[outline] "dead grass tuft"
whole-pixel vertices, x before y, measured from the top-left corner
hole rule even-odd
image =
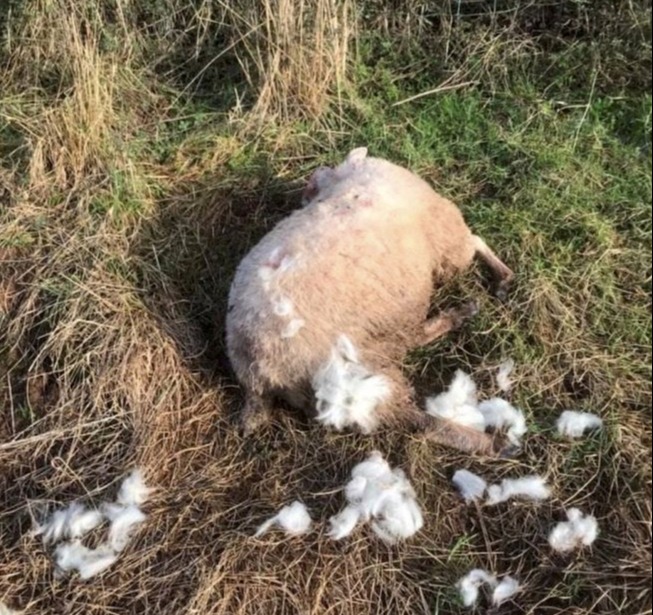
[[[281,123],[298,119],[312,120],[320,117],[332,100],[338,101],[344,87],[350,61],[351,47],[356,35],[357,14],[355,4],[347,0],[340,2],[329,0],[283,0],[273,3],[267,0],[263,2],[251,2],[226,12],[225,17],[231,23],[238,38],[235,49],[237,57],[246,78],[256,95],[252,116],[264,119],[274,118]]]

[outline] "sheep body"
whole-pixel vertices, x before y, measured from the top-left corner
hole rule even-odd
[[[228,355],[237,377],[246,390],[245,423],[256,424],[274,396],[280,396],[312,413],[316,410],[313,386],[315,375],[323,370],[344,335],[355,352],[355,361],[372,375],[382,375],[391,383],[389,396],[378,407],[380,422],[410,416],[412,421],[431,423],[433,419],[416,416],[411,390],[396,366],[410,348],[429,342],[458,325],[466,314],[449,312],[427,322],[426,318],[434,285],[441,284],[470,266],[476,253],[485,259],[494,256],[480,239],[472,234],[456,205],[435,193],[427,183],[408,170],[381,159],[368,157],[366,148],[354,149],[343,163],[333,169],[319,168],[310,179],[303,196],[304,206],[280,222],[241,261],[231,286],[226,324]],[[505,269],[506,279],[510,271],[494,257]]]

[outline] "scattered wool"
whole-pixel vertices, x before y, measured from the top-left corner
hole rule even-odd
[[[295,266],[296,259],[286,254],[282,259],[279,265],[278,269],[278,273],[284,273]]]
[[[373,451],[365,461],[361,462],[354,467],[351,472],[351,477],[357,479],[361,478],[367,481],[372,480],[376,480],[389,474],[391,474],[392,470],[390,466],[379,451]]]
[[[108,542],[112,549],[118,552],[122,551],[127,545],[137,525],[146,520],[146,515],[134,504],[127,505],[119,504],[104,504],[104,511],[105,515],[111,522],[109,530]]]
[[[295,536],[302,535],[309,531],[312,523],[311,518],[306,507],[302,502],[295,501],[292,503],[282,508],[276,515],[259,526],[255,534],[256,537],[260,536],[269,530],[272,526],[276,525],[283,529],[288,535]]]
[[[134,505],[139,506],[146,501],[150,493],[151,489],[146,486],[143,479],[142,473],[140,469],[135,469],[124,479],[118,494],[117,499],[118,503],[127,506]]]
[[[354,425],[358,426],[363,433],[371,433],[378,425],[378,417],[375,411],[378,405],[390,395],[391,389],[389,381],[384,376],[372,374],[358,362],[358,355],[351,341],[347,336],[341,335],[338,340],[329,360],[316,374],[313,380],[313,386],[317,403],[317,420],[338,430]]]
[[[463,469],[455,472],[452,479],[453,483],[457,487],[465,501],[468,503],[480,499],[483,495],[487,487],[486,481],[479,476],[467,470]]]
[[[286,297],[282,297],[277,301],[274,302],[274,313],[278,316],[283,317],[292,315],[294,308],[292,301]]]
[[[557,421],[556,425],[559,434],[571,438],[578,438],[584,435],[585,432],[590,429],[600,429],[603,424],[602,419],[594,414],[585,412],[571,411],[563,411]]]
[[[598,524],[596,518],[591,515],[584,515],[578,508],[573,508],[566,511],[568,522],[559,522],[550,533],[548,540],[551,547],[558,552],[568,552],[573,550],[582,545],[589,546],[594,542],[598,535]]]
[[[38,535],[43,534],[43,541],[45,544],[58,541],[67,536],[68,508],[55,511],[48,520],[38,526],[34,532],[34,535]]]
[[[102,514],[98,510],[89,509],[77,502],[73,502],[67,508],[55,511],[44,523],[38,526],[33,535],[38,535],[43,534],[43,539],[46,544],[59,541],[66,538],[80,538],[87,533],[100,525],[103,520]]]
[[[293,337],[305,326],[305,320],[298,318],[293,318],[286,326],[281,333],[281,337],[285,339]]]
[[[487,584],[493,588],[497,587],[497,581],[495,576],[482,569],[472,569],[469,573],[459,580],[456,586],[462,599],[464,606],[469,607],[473,606],[478,599],[480,585]]]
[[[499,365],[496,380],[498,388],[503,392],[509,392],[512,387],[512,380],[510,376],[515,367],[515,361],[512,359],[507,359]]]
[[[533,500],[541,500],[548,499],[551,494],[543,478],[539,476],[534,475],[516,479],[504,479],[500,484],[490,485],[487,490],[488,494],[487,504],[492,505],[505,501],[513,497],[521,497]]]
[[[507,575],[501,581],[494,589],[492,596],[492,604],[499,606],[521,589],[519,582],[511,576]]]
[[[395,491],[383,498],[382,503],[378,508],[372,522],[372,530],[385,542],[391,544],[410,537],[423,527],[423,516],[415,498],[415,494],[410,484],[407,489],[400,491]]]
[[[507,433],[508,440],[513,444],[517,446],[521,446],[521,438],[527,431],[526,421],[523,412],[513,406],[508,402],[499,398],[494,398],[481,402],[478,407],[478,410],[483,417],[485,426],[500,429],[506,427],[508,428]]]
[[[75,514],[70,515],[68,522],[68,535],[74,539],[80,538],[100,525],[103,521],[103,516],[98,510],[90,509],[86,509],[81,504]]]
[[[476,385],[471,377],[461,370],[457,370],[451,384],[445,392],[426,400],[426,412],[430,415],[444,419],[482,431],[485,429],[485,420],[478,408]]]
[[[21,612],[10,608],[5,603],[0,601],[0,615],[20,615]]]
[[[364,461],[353,468],[350,480],[345,488],[345,496],[349,505],[341,512],[330,519],[331,526],[330,537],[337,540],[350,534],[359,521],[372,521],[372,529],[381,538],[390,544],[411,536],[423,527],[423,517],[416,500],[416,495],[403,471],[399,469],[392,470],[379,452],[375,451]]]
[[[95,549],[91,549],[84,547],[79,541],[60,544],[55,551],[56,562],[60,571],[69,572],[74,570],[78,571],[82,579],[88,579],[102,572],[108,568],[116,561],[117,557],[116,553],[107,545],[103,545]]]
[[[104,504],[101,511],[88,509],[78,502],[74,502],[66,508],[55,512],[48,521],[37,528],[34,535],[44,534],[44,542],[58,542],[68,537],[73,541],[58,544],[54,553],[59,575],[74,570],[79,571],[81,578],[88,579],[103,571],[115,562],[119,552],[125,548],[136,526],[146,519],[146,515],[140,510],[139,505],[146,501],[151,490],[145,485],[140,469],[136,469],[123,480],[115,503]],[[82,536],[102,523],[105,516],[110,522],[107,541],[94,550],[81,544],[80,540]]]
[[[351,534],[361,518],[361,513],[357,506],[349,505],[339,513],[331,517],[329,520],[331,526],[327,536],[334,540],[339,540]]]
[[[286,272],[294,266],[296,259],[288,255],[282,255],[282,251],[281,247],[276,247],[269,255],[258,269],[258,274],[261,279],[264,290],[270,290],[271,284],[273,277]]]

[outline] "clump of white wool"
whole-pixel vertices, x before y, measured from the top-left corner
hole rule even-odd
[[[498,367],[496,378],[496,382],[499,389],[500,390],[505,393],[509,392],[512,387],[512,380],[510,377],[515,367],[515,361],[512,359],[507,359],[501,363]]]
[[[89,579],[105,570],[115,563],[117,556],[116,552],[107,545],[101,545],[95,549],[91,549],[83,545],[78,541],[59,544],[55,550],[55,557],[59,573],[66,572],[77,571],[82,579]]]
[[[596,540],[599,530],[597,521],[595,517],[591,515],[584,515],[578,508],[572,508],[566,511],[568,522],[559,522],[553,529],[549,535],[548,541],[551,547],[556,551],[564,553],[571,551],[582,546],[589,546]]]
[[[290,320],[281,333],[281,338],[285,339],[294,337],[306,324],[304,320],[300,318],[294,318]]]
[[[108,540],[110,546],[114,551],[119,552],[125,548],[132,536],[137,526],[145,520],[146,516],[140,509],[140,505],[145,502],[151,490],[145,485],[141,471],[136,469],[122,482],[117,498],[117,503],[104,504],[103,511],[110,524]]]
[[[141,511],[137,505],[107,504],[103,508],[104,514],[110,521],[108,543],[115,552],[120,552],[126,547],[132,536],[137,526],[146,519],[146,515]]]
[[[490,485],[487,490],[488,494],[487,504],[492,505],[500,503],[514,497],[518,497],[538,501],[548,499],[551,494],[549,487],[546,484],[544,478],[535,475],[514,479],[506,479],[502,480],[501,484]]]
[[[364,433],[371,433],[378,425],[377,406],[390,396],[391,388],[388,379],[383,376],[370,373],[359,361],[358,354],[351,340],[346,335],[340,335],[332,351],[330,359],[315,375],[313,382],[313,389],[315,393],[317,413],[317,420],[338,430],[351,426],[356,426]]]
[[[483,415],[479,412],[476,385],[472,378],[462,370],[457,370],[452,381],[447,390],[437,396],[428,398],[426,402],[426,412],[433,416],[455,422],[481,431],[485,430],[485,421]]]
[[[602,419],[596,415],[591,413],[567,410],[562,413],[556,423],[557,430],[560,435],[572,438],[578,438],[583,436],[587,430],[601,429],[603,423]]]
[[[509,441],[516,446],[521,446],[521,438],[527,431],[526,421],[524,415],[521,411],[505,400],[498,398],[493,398],[479,403],[478,409],[482,416],[486,427],[493,427],[497,429],[507,428],[506,434]]]
[[[35,535],[43,534],[45,543],[71,539],[56,546],[54,554],[59,574],[77,570],[82,579],[88,579],[104,571],[116,561],[119,552],[123,550],[133,534],[135,527],[147,518],[139,507],[145,502],[150,492],[143,479],[141,471],[137,469],[123,480],[115,503],[106,503],[101,506],[101,511],[87,509],[79,503],[74,503],[64,509],[56,511],[42,524],[37,527]],[[94,549],[89,548],[82,544],[81,539],[86,533],[100,525],[106,517],[110,522],[107,540]]]
[[[277,514],[260,525],[255,534],[256,537],[261,536],[274,526],[278,526],[291,536],[298,536],[306,533],[310,530],[312,522],[310,515],[305,505],[299,501],[295,501],[289,505],[283,507]]]
[[[475,605],[478,599],[481,586],[486,585],[492,589],[492,604],[496,606],[500,605],[516,593],[521,589],[519,582],[507,574],[500,582],[496,576],[482,569],[473,569],[466,575],[459,580],[456,585],[461,597],[464,606],[471,607]]]
[[[506,575],[494,589],[492,596],[492,602],[494,605],[499,606],[515,594],[520,591],[521,587],[518,581],[514,578],[508,575]]]
[[[487,484],[485,480],[479,476],[467,470],[463,469],[455,472],[453,476],[452,481],[459,491],[464,500],[468,503],[480,499],[483,495],[487,487]]]
[[[337,540],[343,538],[351,533],[358,523],[371,521],[372,529],[381,539],[390,544],[409,537],[419,531],[423,525],[423,519],[414,490],[401,468],[392,470],[379,451],[375,451],[364,461],[353,468],[350,480],[344,489],[348,506],[330,519],[331,529],[329,533],[330,537]]]
[[[456,585],[461,597],[464,606],[471,607],[477,602],[481,585],[488,585],[493,588],[498,584],[495,576],[482,569],[473,569],[466,575],[459,580]]]
[[[457,370],[451,383],[447,390],[434,397],[426,398],[426,412],[430,415],[481,431],[489,427],[500,429],[506,428],[509,441],[517,446],[521,446],[521,438],[527,431],[526,421],[523,412],[505,400],[498,398],[494,398],[479,403],[476,384],[470,376],[461,370]]]
[[[149,496],[151,489],[146,486],[140,469],[135,469],[122,482],[117,498],[118,503],[126,506],[133,505],[137,506],[143,504]]]
[[[83,537],[84,535],[97,527],[103,522],[103,516],[99,511],[92,509],[88,509],[79,502],[73,502],[68,507],[54,511],[50,517],[37,527],[33,534],[36,535],[43,535],[43,540],[45,544],[57,542],[63,539],[74,539]]]
[[[4,602],[0,601],[0,615],[20,615],[21,612],[10,608]]]

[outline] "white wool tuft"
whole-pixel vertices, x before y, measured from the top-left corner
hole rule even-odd
[[[124,479],[117,497],[118,503],[127,506],[134,505],[138,506],[144,503],[147,499],[151,490],[145,485],[142,474],[141,469],[135,469]]]
[[[33,535],[38,535],[43,534],[44,543],[48,543],[57,542],[66,538],[80,538],[101,524],[103,519],[102,514],[96,510],[89,509],[77,502],[73,502],[67,508],[55,511],[47,520],[36,529]]]
[[[288,535],[295,536],[304,534],[310,530],[312,522],[311,518],[306,507],[302,502],[295,501],[292,503],[282,508],[276,515],[259,526],[255,534],[256,538],[262,535],[275,525],[283,529]]]
[[[551,532],[548,539],[550,546],[555,550],[559,552],[569,552],[581,546],[589,546],[594,542],[598,535],[598,524],[596,518],[591,515],[584,515],[578,508],[573,508],[566,511],[568,521],[558,523]]]
[[[274,302],[273,305],[274,313],[278,316],[282,317],[285,316],[289,316],[293,314],[294,308],[292,301],[286,297],[281,297],[279,300]]]
[[[446,391],[436,396],[426,399],[426,412],[430,415],[444,419],[482,431],[485,429],[485,421],[483,415],[479,412],[476,389],[476,385],[470,376],[461,370],[457,370],[453,380]]]
[[[511,576],[507,575],[501,581],[494,589],[492,596],[492,604],[499,606],[515,594],[520,591],[521,588],[519,582]]]
[[[497,387],[503,392],[509,392],[512,387],[512,381],[510,377],[515,367],[515,361],[512,359],[507,359],[499,365],[496,377]]]
[[[278,269],[278,273],[284,273],[292,268],[296,265],[296,259],[286,254],[282,259],[279,265]]]
[[[98,510],[86,509],[79,504],[79,508],[75,513],[70,515],[68,521],[68,535],[72,538],[80,538],[100,525],[103,521],[103,516]]]
[[[104,507],[104,513],[111,523],[109,530],[108,542],[112,549],[118,552],[122,551],[128,543],[136,527],[146,519],[146,515],[139,509],[137,505],[107,504]]]
[[[285,339],[294,337],[305,325],[305,321],[300,318],[293,318],[286,326],[281,333],[281,338]]]
[[[372,521],[372,529],[380,538],[391,544],[414,535],[423,525],[423,516],[417,503],[415,493],[403,471],[399,469],[392,470],[379,452],[375,451],[364,461],[354,467],[351,474],[352,478],[345,487],[345,495],[349,505],[344,510],[330,519],[331,527],[329,534],[332,539],[339,539],[350,534],[359,521]]]
[[[378,425],[377,406],[389,396],[391,391],[390,383],[384,376],[372,374],[358,362],[357,352],[350,339],[343,335],[338,340],[329,360],[316,374],[313,380],[313,386],[317,403],[317,420],[338,430],[355,425],[364,433],[371,433]]]
[[[493,505],[505,501],[513,497],[520,497],[533,500],[542,500],[547,499],[552,495],[543,478],[539,476],[534,475],[516,479],[504,479],[500,485],[490,485],[488,488],[488,494],[487,505]]]
[[[455,472],[453,476],[452,481],[459,491],[466,502],[476,501],[482,497],[487,487],[486,481],[479,476],[467,470],[463,469]]]
[[[388,544],[392,544],[410,537],[420,530],[423,525],[423,517],[411,486],[407,484],[385,496],[381,504],[377,509],[372,521],[372,529],[378,536]]]
[[[349,505],[339,513],[331,517],[329,520],[331,526],[327,536],[334,540],[339,540],[351,534],[361,518],[361,513],[358,507],[351,505]]]
[[[76,570],[80,573],[81,578],[88,579],[103,571],[115,562],[119,552],[125,548],[136,526],[144,521],[146,517],[139,507],[148,497],[150,490],[144,483],[141,471],[136,469],[123,480],[115,503],[102,504],[102,511],[88,509],[78,502],[74,502],[66,508],[55,512],[48,521],[37,528],[34,535],[43,534],[45,543],[58,542],[65,538],[73,541],[58,544],[54,553],[58,574]],[[80,540],[85,534],[100,525],[106,517],[110,522],[107,541],[94,550],[83,545]]]
[[[0,601],[0,615],[20,615],[21,612],[10,608],[4,602]]]
[[[116,560],[117,556],[113,550],[105,544],[95,549],[90,549],[76,541],[58,545],[55,551],[55,556],[57,565],[60,571],[69,572],[74,570],[78,571],[82,579],[88,579],[102,572],[111,566]]]
[[[45,543],[56,542],[65,537],[67,534],[68,508],[65,509],[54,511],[50,518],[36,528],[34,534],[37,535],[43,534],[43,542]]]
[[[521,443],[521,438],[527,431],[526,421],[523,412],[513,406],[508,402],[499,398],[493,398],[479,403],[478,410],[482,415],[486,426],[490,426],[499,429],[507,427],[507,437],[512,444],[519,446]]]
[[[602,419],[594,414],[585,412],[571,411],[563,411],[557,421],[556,425],[559,434],[571,438],[578,438],[584,435],[587,430],[594,429],[600,429],[603,424]]]
[[[497,581],[495,576],[482,569],[473,569],[466,575],[460,579],[456,585],[458,589],[463,602],[464,606],[469,607],[473,606],[478,599],[479,589],[481,585],[486,584],[494,588],[497,586]]]

